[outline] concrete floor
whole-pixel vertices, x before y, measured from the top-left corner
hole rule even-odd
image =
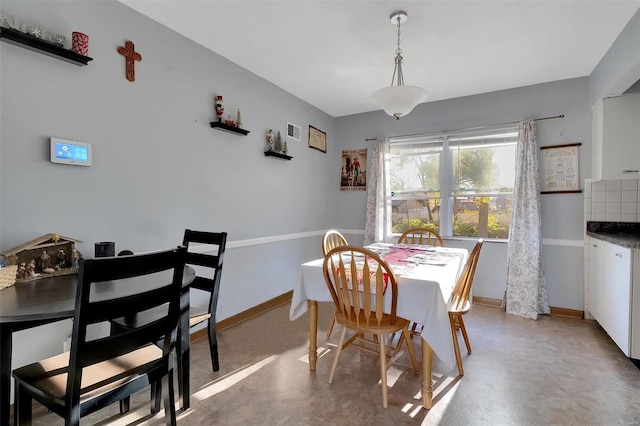
[[[543,316],[537,321],[512,316],[497,308],[475,305],[465,319],[474,354],[467,355],[461,339],[465,376],[456,378],[457,370],[446,372],[436,360],[434,367],[435,404],[431,411],[420,407],[420,376],[413,373],[407,355],[389,370],[389,408],[382,408],[377,358],[369,354],[360,355],[358,349],[348,348],[343,353],[332,385],[327,382],[333,354],[328,350],[319,359],[316,372],[310,372],[306,363],[308,323],[306,315],[294,322],[288,320],[289,305],[285,305],[218,334],[221,371],[211,372],[207,343],[204,339],[192,345],[192,408],[178,415],[178,425],[394,425],[398,424],[451,425],[640,425],[640,372],[594,321]],[[117,404],[85,418],[81,424],[118,425],[164,425],[163,413],[150,419],[147,402],[148,394],[144,392],[134,396],[131,413],[120,417]],[[55,425],[64,423],[55,415],[36,409],[34,425]],[[320,304],[320,327],[325,329],[333,309],[331,304]],[[319,330],[319,346],[329,348],[337,342],[339,333],[336,329],[329,344],[324,339],[324,330]],[[416,343],[417,357],[421,346]]]

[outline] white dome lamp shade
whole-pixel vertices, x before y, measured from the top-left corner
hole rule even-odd
[[[390,17],[391,22],[397,25],[397,30],[398,36],[394,71],[392,79],[391,86],[380,89],[373,93],[372,97],[372,101],[381,108],[389,115],[395,117],[397,121],[403,116],[408,114],[420,103],[425,101],[428,96],[427,92],[422,88],[415,86],[405,86],[402,69],[403,56],[400,46],[400,24],[407,21],[407,14],[403,11],[399,11],[393,13]]]

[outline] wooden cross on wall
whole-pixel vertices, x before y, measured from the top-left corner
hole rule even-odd
[[[126,41],[124,48],[121,46],[117,48],[118,52],[126,58],[126,78],[131,82],[135,81],[135,71],[134,67],[135,63],[134,61],[141,61],[142,57],[139,53],[135,52],[134,43],[130,41]]]

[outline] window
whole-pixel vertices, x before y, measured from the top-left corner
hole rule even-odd
[[[517,128],[506,128],[460,133],[450,133],[420,137],[391,139],[391,150],[392,230],[395,234],[414,227],[425,227],[434,229],[444,236],[495,238],[508,238],[515,173],[515,156],[517,140]]]

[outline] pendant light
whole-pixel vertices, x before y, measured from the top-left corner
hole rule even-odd
[[[391,23],[397,25],[397,46],[395,60],[395,67],[390,87],[386,87],[373,93],[372,97],[372,101],[379,106],[389,115],[394,117],[398,120],[412,111],[416,105],[426,100],[428,96],[427,92],[420,87],[404,85],[404,79],[402,69],[403,56],[400,46],[400,27],[407,19],[407,13],[403,11],[396,11],[390,17]]]

